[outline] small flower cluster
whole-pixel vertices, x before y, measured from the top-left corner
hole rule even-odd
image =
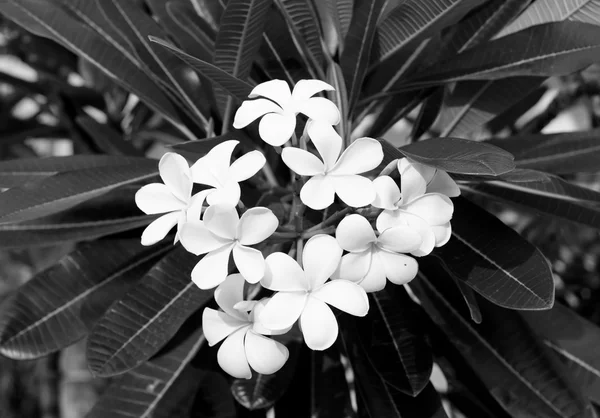
[[[298,320],[305,343],[313,350],[326,350],[336,341],[339,327],[330,305],[354,316],[365,316],[370,308],[367,293],[383,290],[388,280],[401,286],[415,278],[419,267],[415,258],[426,255],[450,239],[453,204],[449,198],[460,195],[460,189],[446,172],[403,158],[395,162],[392,171],[397,168],[401,186],[389,175],[369,176],[381,163],[384,157],[380,142],[371,138],[359,138],[344,149],[344,142],[333,126],[340,122],[340,112],[333,102],[315,94],[334,89],[320,80],[301,80],[291,92],[285,81],[274,80],[257,85],[235,114],[234,127],[240,130],[260,118],[259,135],[268,144],[275,147],[284,146],[280,157],[293,174],[289,191],[293,201],[289,225],[282,225],[272,210],[266,207],[247,208],[241,201],[240,183],[256,175],[268,162],[260,151],[251,151],[231,162],[238,141],[230,140],[219,144],[190,167],[184,157],[174,153],[166,153],[159,162],[159,173],[163,182],[146,185],[136,193],[136,203],[146,214],[164,214],[149,225],[142,234],[142,245],[151,245],[163,239],[173,227],[177,227],[175,238],[191,253],[203,256],[193,270],[191,279],[201,289],[215,289],[215,299],[221,310],[205,308],[203,315],[203,333],[211,346],[223,341],[218,351],[218,362],[227,373],[238,378],[251,378],[252,370],[264,374],[274,373],[284,365],[288,357],[286,346],[271,337],[287,333]],[[302,219],[305,207],[325,211],[323,222],[304,230]],[[245,286],[252,288],[255,294],[266,288],[274,293],[268,298],[245,300]],[[308,117],[303,136],[296,137],[297,116],[299,112]],[[192,195],[193,184],[204,186],[204,190]],[[334,203],[337,210],[329,218],[325,215]],[[237,273],[229,274],[231,257]],[[339,221],[336,228],[328,226]]]

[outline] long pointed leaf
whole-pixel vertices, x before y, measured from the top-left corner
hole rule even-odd
[[[103,318],[94,327],[88,340],[87,356],[90,369],[97,376],[110,376],[120,374],[140,365],[154,354],[169,341],[188,317],[211,299],[214,292],[200,290],[191,280],[191,272],[198,259],[182,248],[178,248],[153,267],[139,285],[128,292],[125,296],[115,303]]]
[[[0,352],[6,356],[18,359],[33,359],[49,354],[67,346],[84,337],[111,304],[114,296],[125,293],[130,286],[139,280],[152,265],[155,260],[166,252],[165,245],[150,249],[142,247],[136,240],[128,240],[116,241],[108,240],[81,245],[73,252],[63,258],[55,265],[37,275],[19,289],[7,302],[0,327]]]

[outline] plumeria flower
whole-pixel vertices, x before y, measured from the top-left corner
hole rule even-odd
[[[460,189],[454,180],[445,171],[410,160],[405,157],[397,161],[397,167],[401,177],[405,179],[402,192],[404,201],[407,202],[414,198],[426,193],[439,193],[449,197],[456,197],[460,195]],[[407,190],[403,189],[406,182]]]
[[[236,140],[229,140],[215,146],[204,156],[196,161],[191,168],[191,174],[194,183],[206,185],[214,188],[207,198],[208,205],[221,204],[228,204],[234,207],[239,202],[241,194],[239,183],[255,175],[264,165],[266,160],[263,154],[258,151],[252,151],[242,156],[232,163],[230,163],[232,154],[234,149],[240,142]]]
[[[152,245],[163,239],[176,224],[178,227],[175,242],[179,240],[182,227],[188,220],[200,219],[200,215],[207,192],[200,192],[192,197],[192,177],[190,168],[184,157],[175,153],[165,153],[159,162],[159,174],[164,183],[154,183],[143,186],[135,195],[135,201],[140,210],[149,215],[154,214],[165,214],[149,224],[142,234],[141,243],[146,246]]]
[[[263,241],[274,233],[278,226],[278,219],[269,208],[257,207],[247,210],[240,218],[234,207],[220,204],[209,206],[206,210],[202,221],[187,222],[182,229],[181,236],[182,244],[187,250],[196,255],[206,254],[198,263],[192,271],[192,279],[197,286],[202,289],[211,289],[224,281],[228,273],[228,265],[231,254],[237,268],[243,277],[250,283],[256,283],[263,277],[265,269],[265,261],[261,251],[250,247]]]
[[[287,83],[282,80],[271,80],[256,86],[249,95],[252,100],[244,101],[235,114],[233,125],[236,129],[242,129],[258,118],[262,117],[259,127],[259,135],[264,141],[273,146],[281,146],[290,140],[295,130],[296,124],[296,114],[301,113],[312,119],[331,125],[337,125],[340,120],[340,112],[336,105],[328,99],[312,96],[324,90],[330,91],[335,89],[330,85],[320,80],[299,80],[291,93]]]
[[[420,185],[413,183],[420,181],[411,176],[401,177],[402,195],[395,181],[387,176],[381,176],[373,181],[378,196],[372,204],[376,207],[385,209],[379,216],[376,222],[377,231],[382,232],[389,228],[402,225],[411,227],[421,234],[422,242],[418,249],[410,252],[416,256],[423,256],[428,254],[436,247],[444,245],[449,239],[451,235],[450,221],[452,217],[454,207],[451,201],[446,195],[435,193],[418,194],[421,189],[424,193],[424,188],[419,189]]]
[[[413,251],[420,247],[422,240],[421,235],[412,228],[402,225],[386,229],[377,237],[368,220],[359,214],[353,214],[344,218],[339,224],[336,230],[336,238],[340,246],[349,253],[343,256],[335,277],[357,283],[368,292],[375,292],[383,289],[386,284],[386,276],[392,283],[400,285],[408,283],[417,275],[418,265],[415,259],[402,253]]]
[[[245,279],[239,274],[232,274],[215,290],[214,296],[217,303],[222,310],[216,310],[209,308],[204,308],[202,320],[203,332],[210,346],[213,346],[225,339],[218,351],[217,360],[222,369],[233,377],[250,379],[252,374],[251,369],[262,374],[272,374],[279,370],[285,363],[289,356],[288,349],[282,344],[264,336],[278,334],[264,328],[256,319],[262,311],[268,299],[264,299],[260,301],[243,301],[243,294]],[[287,332],[283,330],[279,334]]]
[[[302,202],[312,209],[321,210],[333,204],[335,194],[348,206],[359,207],[368,205],[377,197],[371,180],[358,174],[367,172],[377,167],[383,159],[383,153],[381,145],[377,140],[370,138],[360,138],[355,141],[340,155],[342,147],[342,139],[330,125],[315,121],[309,121],[307,128],[308,133],[322,159],[305,150],[291,147],[285,148],[282,152],[283,161],[288,167],[299,175],[311,177],[305,184],[301,190],[300,195]]]
[[[321,234],[313,237],[307,241],[302,254],[303,269],[292,257],[277,251],[266,258],[267,269],[261,283],[266,288],[277,291],[268,303],[258,318],[267,329],[280,330],[289,328],[299,319],[305,342],[312,350],[325,350],[335,342],[338,332],[337,319],[328,304],[354,316],[365,316],[369,308],[368,298],[363,288],[355,283],[344,280],[326,281],[336,270],[341,259],[342,251],[334,237]]]

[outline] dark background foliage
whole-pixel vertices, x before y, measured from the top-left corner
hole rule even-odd
[[[182,417],[186,416],[385,417],[592,417],[600,399],[600,335],[599,272],[600,240],[598,236],[600,93],[600,5],[597,1],[509,0],[325,0],[232,0],[227,1],[177,0],[10,0],[1,3],[0,124],[0,187],[9,189],[0,195],[0,417]],[[408,290],[390,287],[370,296],[371,315],[357,321],[341,314],[339,343],[324,353],[313,352],[289,337],[290,360],[279,373],[243,381],[230,379],[220,371],[198,325],[201,308],[211,303],[212,293],[198,290],[188,278],[196,258],[167,244],[146,248],[139,246],[140,230],[154,218],[142,215],[132,202],[136,189],[156,176],[156,157],[172,147],[193,160],[224,139],[237,138],[247,149],[261,147],[252,128],[234,133],[229,129],[234,109],[255,83],[274,78],[292,81],[318,77],[337,87],[332,98],[345,116],[340,128],[345,139],[363,135],[383,138],[387,162],[405,155],[451,172],[461,185],[464,196],[455,200],[454,239],[420,262],[420,273]],[[264,191],[259,181],[244,191],[250,199],[259,199]]]

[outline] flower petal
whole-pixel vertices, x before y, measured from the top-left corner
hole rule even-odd
[[[382,212],[377,219],[376,224],[378,231],[382,232],[387,229],[392,227],[404,225],[413,228],[421,235],[422,241],[421,245],[418,249],[411,251],[411,254],[418,256],[423,256],[429,254],[435,246],[436,238],[432,228],[425,220],[414,214],[402,210],[390,211],[387,210]]]
[[[281,155],[283,161],[291,170],[300,175],[305,176],[313,176],[324,173],[325,167],[322,161],[318,159],[315,155],[305,150],[298,148],[288,147],[283,149]]]
[[[328,176],[316,175],[308,180],[302,188],[300,192],[300,198],[305,205],[315,210],[321,210],[327,208],[334,202],[335,194],[334,184]]]
[[[258,334],[251,330],[246,334],[245,347],[246,357],[251,368],[261,374],[273,374],[282,368],[289,356],[289,351],[284,345],[276,341]]]
[[[253,324],[251,329],[256,333],[263,335],[281,335],[287,333],[291,328],[291,326],[280,330],[271,330],[266,328],[260,321],[260,316],[266,305],[272,298],[264,298],[259,301],[254,301],[256,302],[250,316]]]
[[[145,213],[149,215],[154,214],[166,213],[184,209],[186,204],[171,193],[170,189],[166,185],[159,183],[153,183],[144,186],[137,191],[135,195],[135,201],[137,206]]]
[[[200,221],[193,221],[191,222],[186,222],[179,233],[182,244],[186,250],[193,254],[198,255],[210,252],[229,244],[231,240],[224,239],[214,234],[207,229],[204,222]]]
[[[415,164],[411,163],[408,159],[403,158],[398,161],[398,170],[401,176],[401,181],[400,179],[402,197],[401,204],[406,204],[421,196],[426,192],[427,180],[421,171],[419,171]]]
[[[221,187],[214,189],[210,189],[211,193],[208,194],[207,198],[207,202],[210,206],[215,205],[225,205],[235,207],[240,200],[241,194],[241,190],[239,184],[233,180],[229,180]]]
[[[272,235],[276,230],[279,224],[279,220],[270,209],[263,207],[257,207],[247,210],[241,217],[237,227],[236,236],[241,244],[246,245],[254,245],[263,241]]]
[[[227,140],[215,146],[203,157],[198,160],[191,166],[192,178],[195,183],[203,184],[215,187],[222,187],[224,183],[228,180],[231,157],[235,148],[240,142],[236,140]]]
[[[161,241],[178,222],[181,214],[180,211],[169,213],[158,218],[148,225],[143,232],[141,238],[141,244],[145,246],[149,246]]]
[[[450,222],[440,226],[431,227],[435,235],[436,244],[435,245],[436,247],[440,247],[444,245],[448,242],[452,235],[452,231]]]
[[[307,346],[313,350],[317,350],[321,351],[331,347],[337,338],[339,328],[334,314],[330,308],[322,301],[313,297],[309,297],[304,310],[300,318],[300,326]]]
[[[363,279],[369,270],[372,262],[372,249],[368,249],[358,253],[349,253],[343,256],[341,260],[337,273],[334,278],[338,279],[351,281],[357,283]]]
[[[311,293],[311,297],[316,298],[345,312],[352,315],[361,317],[367,315],[369,308],[369,301],[364,289],[357,284],[349,281],[341,280],[336,280],[327,283],[320,288]]]
[[[341,200],[349,206],[356,207],[361,207],[366,206],[372,203],[376,196],[375,190],[371,180],[365,177],[358,175],[346,175],[340,176],[336,175],[334,176],[330,176],[334,184],[335,192]]]
[[[303,265],[305,276],[309,283],[309,289],[316,289],[323,285],[332,275],[336,270],[341,260],[342,250],[335,238],[329,235],[321,234],[314,236],[308,240],[304,248],[302,256]]]
[[[270,100],[259,98],[254,100],[247,100],[243,102],[237,110],[234,117],[233,126],[236,129],[241,129],[247,126],[260,117],[266,114],[274,112],[282,112],[282,108]]]
[[[345,217],[338,225],[336,229],[336,238],[340,246],[345,250],[351,252],[360,252],[364,251],[370,247],[372,243],[376,242],[377,238],[369,221],[361,215],[356,214],[352,214]]]
[[[231,274],[214,290],[214,297],[219,307],[229,315],[241,321],[249,322],[248,315],[244,315],[242,312],[235,308],[235,305],[244,300],[244,289],[245,281],[241,274]]]
[[[225,312],[216,310],[209,308],[205,308],[202,317],[202,324],[203,332],[210,346],[213,346],[242,327],[249,325],[247,321],[245,322],[231,316]]]
[[[265,258],[266,265],[265,274],[261,281],[261,285],[268,289],[276,291],[304,291],[308,290],[308,283],[305,277],[305,273],[296,261],[288,255],[280,252],[274,252]]]
[[[403,225],[400,225],[384,230],[378,238],[378,246],[394,252],[407,253],[419,248],[422,243],[422,238],[420,233],[410,226]]]
[[[402,209],[418,216],[426,221],[430,226],[437,226],[445,224],[452,218],[454,207],[452,201],[445,195],[435,193],[429,194],[429,193],[415,199],[408,204],[402,206]]]
[[[276,114],[278,113],[269,113],[262,118],[259,127],[259,135],[267,144],[274,146],[281,146],[290,140],[294,132],[296,125],[296,115],[292,113]]]
[[[235,264],[244,279],[250,283],[257,283],[264,277],[265,267],[265,261],[262,252],[256,249],[237,244],[233,249],[233,256]]]
[[[391,210],[396,209],[396,204],[400,201],[401,197],[400,189],[394,180],[388,176],[382,176],[373,180],[373,185],[376,192],[376,197],[372,204],[374,206],[378,208]]]
[[[343,141],[341,137],[330,124],[314,120],[310,120],[307,124],[307,132],[325,164],[325,169],[330,170],[334,167],[337,160],[340,155]]]
[[[184,157],[176,153],[168,152],[161,157],[159,164],[159,173],[161,178],[173,195],[184,202],[187,202],[190,198],[193,184],[191,177],[191,171],[187,161]]]
[[[362,280],[358,283],[361,288],[370,293],[380,291],[384,289],[387,283],[386,275],[385,270],[381,262],[379,255],[379,251],[373,251],[370,267],[368,271]]]
[[[258,320],[266,329],[279,330],[284,329],[292,326],[297,321],[305,307],[306,301],[308,296],[306,292],[303,291],[299,292],[277,292],[266,305],[260,314]]]
[[[260,151],[252,151],[245,154],[231,164],[229,171],[230,178],[236,182],[244,181],[253,176],[266,164],[266,158]]]
[[[376,168],[383,161],[383,151],[380,142],[374,139],[365,137],[355,140],[342,154],[334,167],[330,172],[339,175],[358,174],[366,172]]]
[[[438,169],[435,174],[433,178],[427,186],[427,193],[439,193],[445,195],[449,197],[458,197],[461,193],[460,189],[457,184],[450,176],[447,172]]]
[[[380,262],[384,269],[387,277],[391,282],[398,285],[402,285],[408,283],[416,277],[418,270],[418,263],[414,258],[407,255],[389,252],[382,250],[378,252]]]
[[[221,204],[215,204],[206,209],[204,216],[204,221],[206,228],[214,234],[220,237],[228,240],[232,240],[236,239],[237,229],[240,220],[237,211],[233,206]]]
[[[193,282],[201,289],[210,289],[215,287],[222,283],[226,279],[228,272],[228,267],[230,255],[232,251],[232,245],[228,245],[210,252],[205,255],[196,265],[192,271],[191,276]]]
[[[206,198],[214,189],[207,189],[199,192],[192,196],[186,212],[186,222],[190,222],[199,221],[201,218],[202,211]]]
[[[241,378],[249,379],[252,375],[246,356],[244,342],[248,328],[242,328],[231,335],[225,340],[219,349],[217,355],[217,359],[220,366],[227,373],[236,378],[243,379]]]
[[[294,102],[294,108],[296,112],[302,113],[310,118],[310,119],[331,125],[336,125],[340,122],[341,118],[340,112],[337,106],[329,99],[320,97],[316,97],[306,100],[298,101]]]
[[[288,84],[286,81],[275,79],[260,84],[253,88],[253,89],[249,95],[250,98],[261,97],[265,97],[277,103],[279,106],[284,107],[290,100],[293,97]]]
[[[310,79],[303,79],[298,81],[294,87],[292,94],[292,99],[295,101],[307,100],[316,94],[322,91],[335,91],[334,87],[320,80]]]

